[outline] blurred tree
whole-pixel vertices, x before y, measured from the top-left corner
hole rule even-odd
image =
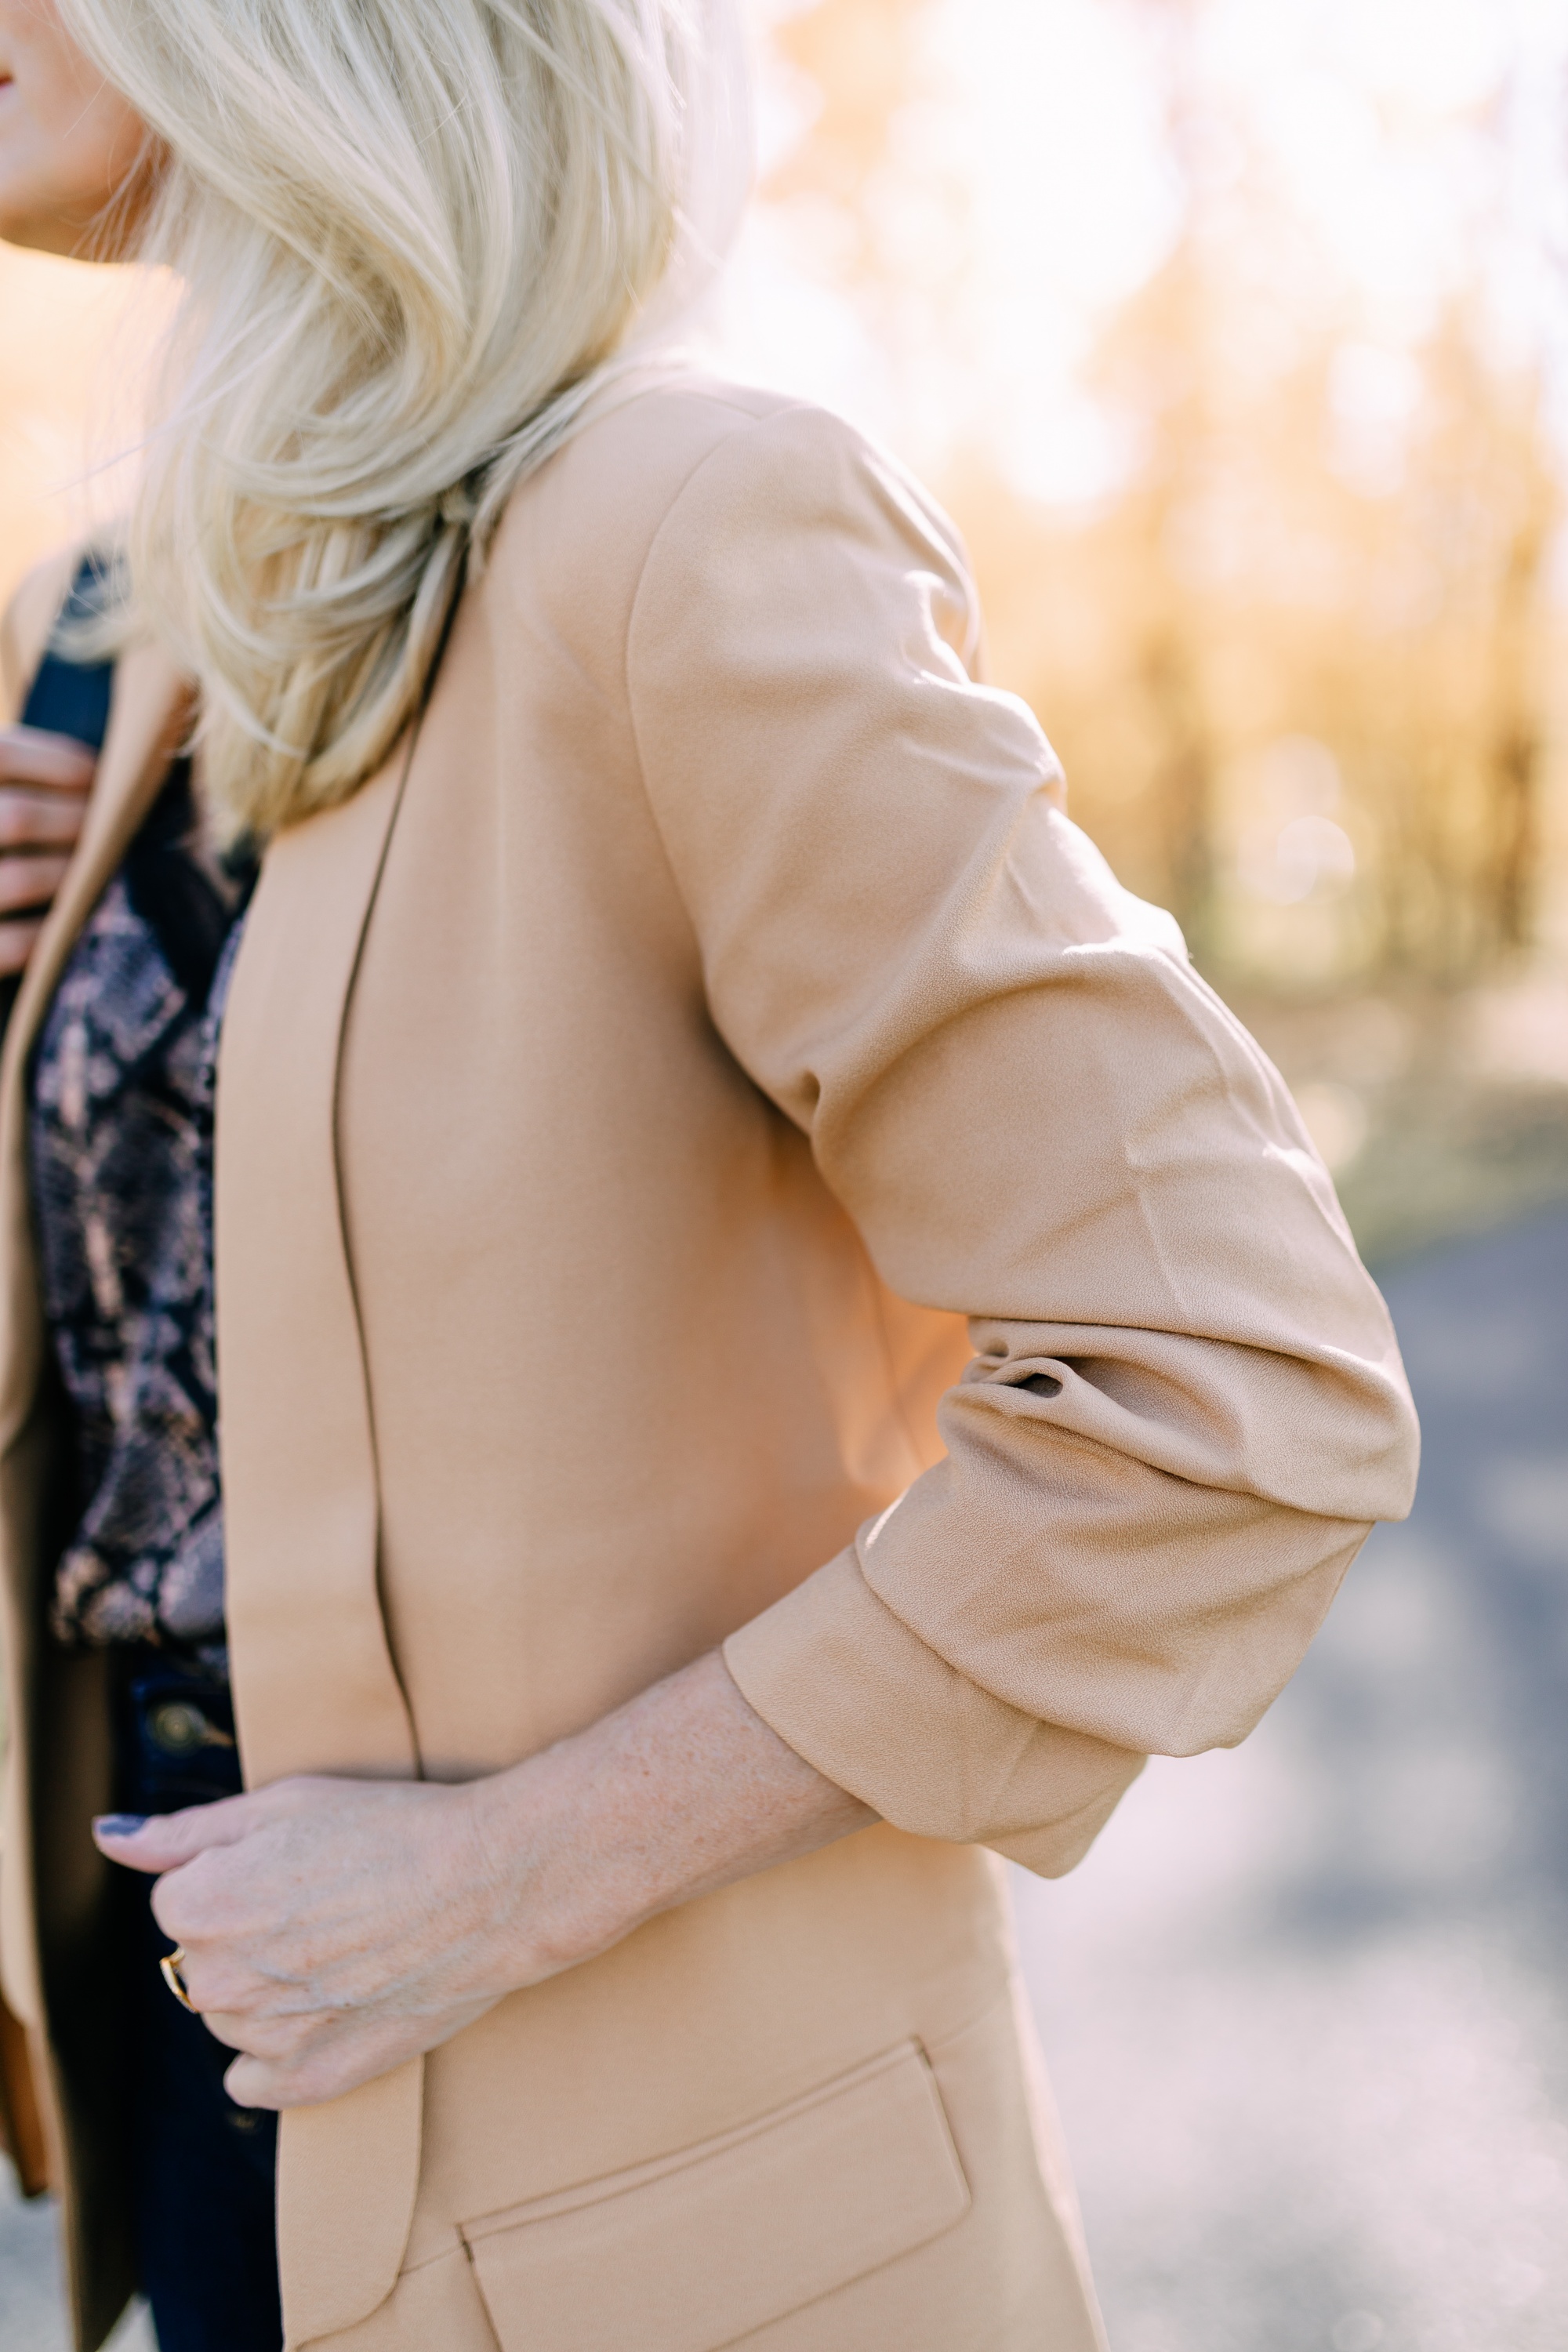
[[[1226,978],[1310,989],[1385,974],[1450,985],[1474,979],[1530,944],[1550,738],[1546,674],[1557,634],[1547,574],[1563,499],[1538,366],[1500,360],[1482,250],[1424,341],[1387,330],[1316,245],[1258,124],[1205,74],[1205,0],[1103,0],[1137,19],[1178,210],[1165,257],[1108,319],[1081,375],[1126,455],[1119,487],[1087,514],[1031,501],[1011,481],[981,404],[949,401],[963,425],[937,478],[971,543],[988,608],[996,677],[1034,701],[1066,758],[1077,814],[1129,883],[1176,909],[1200,958]],[[962,363],[979,257],[964,178],[932,130],[934,0],[816,0],[777,26],[780,48],[822,97],[815,125],[763,193],[775,207],[830,205],[839,226],[816,247],[896,372],[915,379]],[[1496,107],[1477,131],[1496,146],[1507,127]]]
[[[1195,581],[1183,573],[1182,552],[1214,477],[1213,334],[1209,327],[1211,185],[1205,164],[1205,124],[1195,46],[1195,0],[1137,0],[1159,65],[1164,134],[1180,196],[1183,228],[1167,261],[1115,320],[1089,380],[1123,413],[1136,415],[1142,462],[1124,496],[1119,524],[1125,537],[1130,663],[1148,711],[1156,762],[1145,793],[1151,835],[1147,856],[1158,875],[1153,893],[1176,914],[1197,953],[1210,948],[1215,877],[1215,800],[1219,757],[1205,653],[1208,616]]]
[[[1492,837],[1489,873],[1492,942],[1504,952],[1530,945],[1534,891],[1542,845],[1541,795],[1546,745],[1546,704],[1542,676],[1552,630],[1546,604],[1548,559],[1562,505],[1561,487],[1548,461],[1539,383],[1531,382],[1502,449],[1512,497],[1502,509],[1503,541],[1492,625],[1488,800]]]

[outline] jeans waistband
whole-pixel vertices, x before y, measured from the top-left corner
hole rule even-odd
[[[154,1650],[139,1648],[126,1652],[117,1681],[115,1713],[117,1804],[122,1811],[144,1814],[173,1811],[240,1792],[243,1785],[236,1740],[232,1698],[227,1684],[216,1676],[173,1663]]]

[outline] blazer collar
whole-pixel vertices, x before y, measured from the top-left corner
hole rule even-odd
[[[250,906],[225,1012],[217,1077],[215,1240],[227,1615],[240,1745],[250,1783],[321,1771],[411,1777],[418,1769],[410,1719],[388,1646],[377,1581],[377,1475],[364,1353],[343,1225],[337,1154],[338,1076],[347,1006],[406,765],[405,751],[344,804],[290,827],[270,843]]]

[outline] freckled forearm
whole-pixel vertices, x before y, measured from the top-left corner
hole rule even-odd
[[[715,1652],[661,1683],[577,1737],[474,1789],[480,1847],[499,1881],[512,1877],[520,1892],[513,1920],[521,1981],[565,1969],[605,1949],[656,1914],[776,1864],[798,1857],[875,1821],[874,1812],[807,1764],[752,1711]]]
[[[602,1953],[658,1912],[835,1840],[874,1817],[784,1745],[745,1703],[716,1654],[671,1677],[582,1734],[509,1770],[466,1785],[300,1779],[142,1822],[106,1817],[95,1831],[109,1858],[158,1877],[153,1913],[184,1954],[183,1973],[190,1997],[217,2039],[238,2053],[226,2080],[240,2104],[284,2107],[335,2097],[459,2032],[501,1998]]]

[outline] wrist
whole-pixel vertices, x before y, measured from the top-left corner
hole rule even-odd
[[[754,1715],[713,1652],[584,1730],[508,1770],[468,1785],[475,1865],[489,1893],[498,1990],[518,1990],[595,1958],[658,1914],[763,1869],[796,1858],[874,1820],[871,1811],[817,1773]]]
[[[468,1839],[479,1879],[487,1890],[492,1950],[489,1965],[500,1992],[510,1991],[544,1979],[593,1957],[631,1925],[615,1916],[608,1871],[595,1867],[586,1851],[590,1826],[580,1769],[575,1769],[574,1740],[465,1786]]]

